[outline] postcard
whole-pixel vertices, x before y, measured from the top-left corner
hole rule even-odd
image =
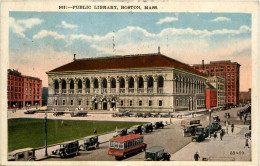
[[[258,42],[259,18],[258,3],[253,1],[244,2],[232,1],[213,2],[209,1],[182,1],[178,2],[166,1],[104,1],[2,1],[1,6],[1,157],[1,165],[70,165],[74,164],[91,165],[258,165],[259,147],[259,110],[258,103],[259,53]]]

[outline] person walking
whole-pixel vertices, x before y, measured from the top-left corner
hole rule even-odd
[[[217,134],[218,133],[214,132],[214,142],[217,137]]]
[[[228,126],[226,126],[226,132],[228,135]]]
[[[197,151],[194,155],[195,162],[196,160],[197,162],[200,157]]]
[[[222,142],[223,134],[224,136],[222,129],[220,132],[220,138]]]
[[[248,139],[249,138],[246,138],[245,147],[243,148],[248,147],[249,149]]]
[[[232,134],[234,131],[234,124],[232,122],[231,129]]]

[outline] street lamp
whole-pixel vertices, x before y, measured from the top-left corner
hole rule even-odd
[[[45,130],[44,134],[45,136],[45,156],[47,157],[48,156],[47,149],[47,110],[45,110],[45,116],[44,120]]]
[[[210,131],[211,129],[211,109],[209,109],[209,136],[211,137]]]

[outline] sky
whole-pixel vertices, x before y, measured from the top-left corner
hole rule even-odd
[[[237,13],[157,13],[140,13],[128,12],[124,13],[108,12],[104,13],[100,12],[14,12],[9,12],[9,68],[19,70],[22,74],[37,77],[43,80],[43,86],[48,86],[48,81],[46,72],[72,61],[75,53],[77,58],[102,57],[107,56],[136,54],[157,53],[160,45],[160,52],[165,55],[188,64],[201,64],[203,59],[207,65],[210,61],[227,60],[241,64],[240,71],[240,91],[247,91],[251,86],[252,71],[251,58],[251,14]]]

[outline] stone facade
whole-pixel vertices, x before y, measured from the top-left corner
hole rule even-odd
[[[168,67],[170,68],[158,68],[136,69],[107,70],[87,71],[61,72],[47,72],[48,76],[49,89],[48,98],[48,109],[53,111],[53,108],[57,110],[75,110],[79,108],[86,110],[112,110],[140,112],[172,112],[182,110],[194,110],[195,108],[205,108],[205,77],[197,74],[179,69]]]
[[[225,85],[225,79],[221,77],[215,76],[211,76],[213,77],[208,77],[206,81],[211,84],[215,89],[216,87],[217,93],[217,107],[224,107],[226,103]]]

